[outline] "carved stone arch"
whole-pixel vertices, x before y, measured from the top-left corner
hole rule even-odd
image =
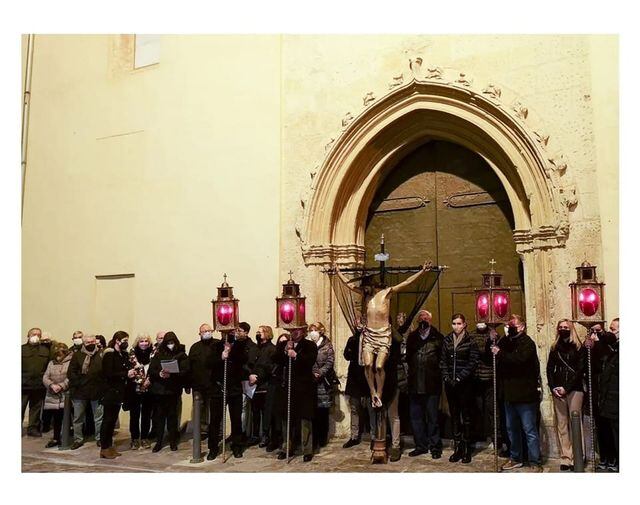
[[[559,248],[563,248],[569,233],[567,201],[560,180],[567,165],[546,152],[548,137],[528,125],[529,111],[517,101],[512,105],[503,104],[501,90],[492,84],[482,91],[474,90],[470,79],[462,76],[457,80],[447,79],[444,71],[431,71],[425,80],[413,80],[403,85],[395,85],[381,100],[365,100],[364,110],[356,117],[342,124],[344,129],[329,145],[325,159],[312,178],[312,194],[304,212],[304,221],[296,232],[301,240],[305,266],[327,266],[332,263],[360,264],[364,262],[364,240],[367,212],[378,187],[400,159],[423,143],[436,139],[457,143],[481,155],[501,180],[510,201],[515,220],[514,241],[523,262],[527,323],[537,343],[543,369],[554,329],[555,308],[552,294],[557,287],[552,275]],[[325,275],[317,267],[311,269],[309,280],[315,293],[324,293],[313,301],[312,311],[317,314],[328,314],[337,334],[347,333],[337,322],[341,317],[335,307]],[[553,425],[552,405],[548,397],[542,406],[546,426]]]

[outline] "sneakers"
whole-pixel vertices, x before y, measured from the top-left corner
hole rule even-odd
[[[47,443],[45,447],[48,448],[50,448],[55,447],[60,445],[60,442],[52,439]]]
[[[159,452],[162,448],[162,444],[158,442],[158,443],[155,444],[152,450],[153,453],[155,453]]]
[[[141,444],[140,440],[134,439],[136,440],[132,440],[130,444],[130,448],[133,450],[138,450],[141,448]]]
[[[83,446],[85,442],[81,441],[74,441],[70,447],[71,450],[75,450]]]
[[[523,463],[522,462],[518,462],[510,459],[508,462],[503,465],[502,464],[501,470],[504,471],[508,471],[523,467]]]
[[[531,464],[531,471],[534,473],[541,473],[543,472],[543,468],[541,465],[537,464]]]
[[[409,458],[410,457],[415,457],[423,454],[427,454],[429,452],[426,450],[417,448],[408,453]]]
[[[349,439],[348,441],[344,443],[342,447],[346,449],[357,445],[360,444],[361,440],[359,439]]]
[[[596,469],[600,471],[607,471],[609,466],[611,466],[611,464],[606,461],[601,461],[603,462],[598,463]]]
[[[150,440],[146,439],[142,439],[140,444],[142,449],[147,449],[151,447],[151,443]]]

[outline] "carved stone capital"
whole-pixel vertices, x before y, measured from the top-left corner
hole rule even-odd
[[[312,245],[302,248],[302,254],[306,266],[316,265],[329,266],[333,263],[345,264],[349,265],[354,264],[360,265],[364,264],[365,256],[365,250],[364,246],[353,244],[331,244],[327,246],[321,245]]]
[[[567,239],[569,230],[568,223],[562,222],[557,226],[542,226],[536,229],[530,230],[514,230],[513,236],[518,254],[523,254],[537,250],[543,250],[555,248],[564,247]]]
[[[487,87],[482,90],[482,93],[487,95],[495,99],[499,99],[500,98],[502,93],[501,89],[493,84],[489,84]]]

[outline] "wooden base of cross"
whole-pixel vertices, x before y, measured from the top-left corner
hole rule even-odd
[[[371,458],[371,464],[386,464],[388,461],[388,455],[386,447],[386,429],[385,408],[384,407],[375,408],[374,413],[376,420],[376,430],[375,437],[372,433],[373,440],[373,444]]]

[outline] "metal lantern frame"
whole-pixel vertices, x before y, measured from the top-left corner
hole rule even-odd
[[[596,324],[605,322],[605,302],[604,283],[598,281],[597,277],[596,266],[592,266],[589,262],[585,261],[581,266],[576,267],[577,277],[576,282],[570,283],[571,293],[572,317],[573,321],[589,328]]]
[[[276,327],[288,330],[300,328],[306,326],[306,297],[302,296],[300,292],[300,286],[292,279],[293,272],[289,271],[290,278],[286,283],[282,285],[282,295],[276,298]]]
[[[490,263],[492,266],[491,272],[483,274],[482,287],[474,289],[475,293],[475,310],[476,322],[494,326],[508,323],[511,313],[511,288],[503,286],[502,280],[503,274],[496,273],[493,267],[496,262],[492,259]]]
[[[239,321],[239,299],[236,299],[233,293],[233,288],[227,282],[227,275],[224,273],[224,280],[221,286],[217,288],[218,291],[217,298],[211,301],[213,309],[213,322],[214,330],[222,332],[227,332],[233,330],[238,327]]]

